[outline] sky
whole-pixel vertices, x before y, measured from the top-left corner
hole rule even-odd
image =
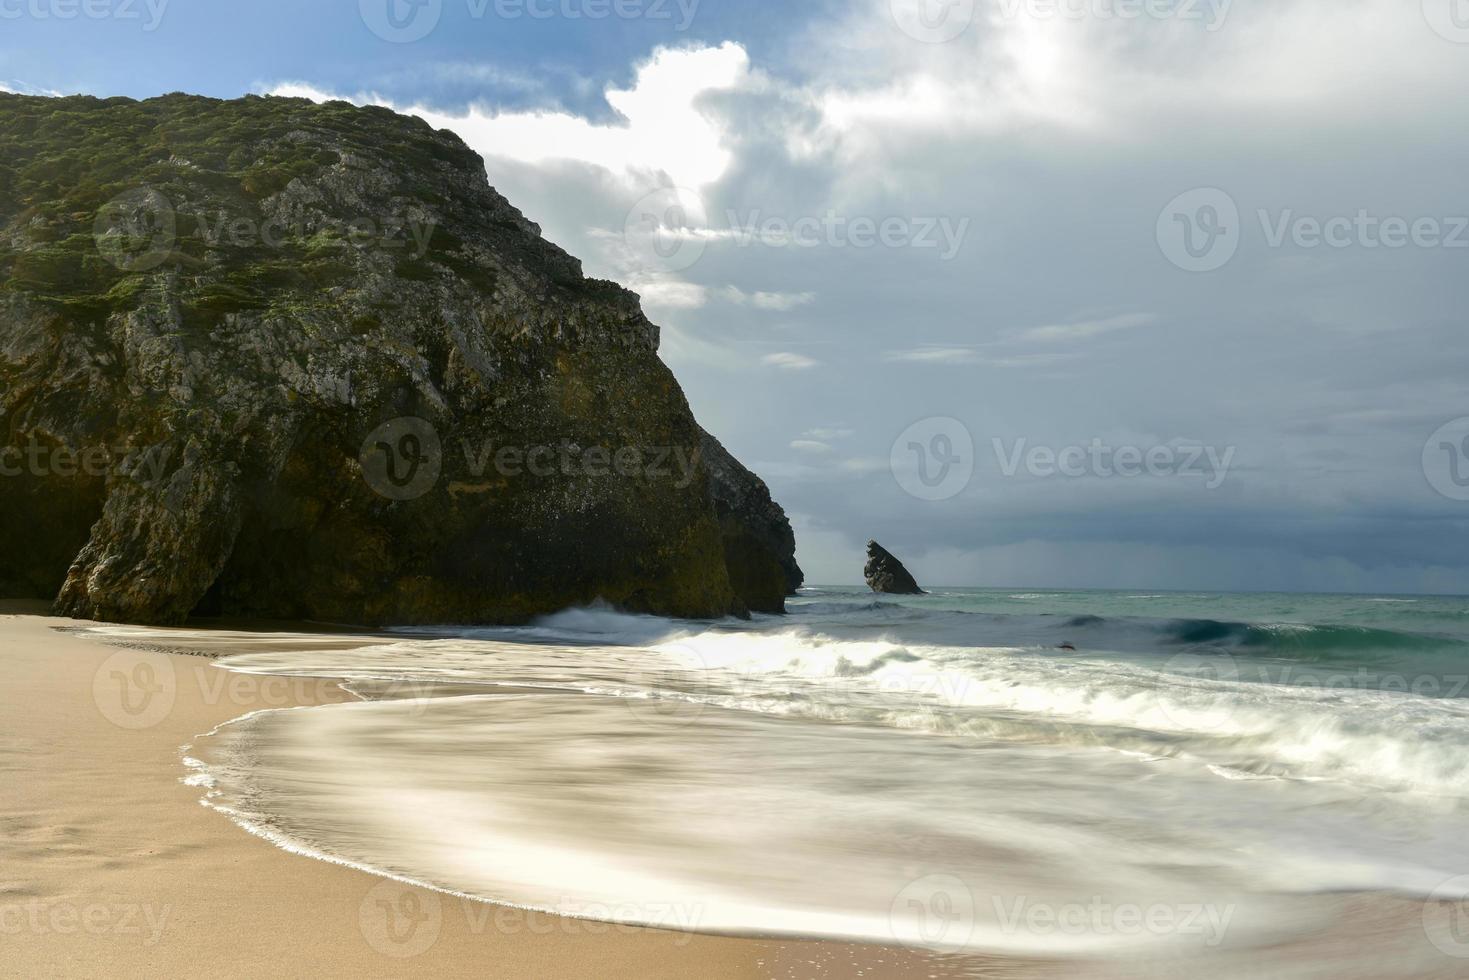
[[[858,583],[867,539],[877,538],[928,584],[1057,588],[1469,593],[1469,274],[1469,0],[612,0],[254,0],[0,0],[0,87],[38,94],[287,94],[385,104],[455,131],[484,157],[490,182],[593,274],[634,288],[663,332],[663,351],[702,423],[769,483],[797,527],[798,555],[812,583]]]

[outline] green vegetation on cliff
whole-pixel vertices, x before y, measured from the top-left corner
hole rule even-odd
[[[675,380],[657,357],[658,333],[628,291],[593,279],[489,186],[480,158],[452,134],[382,109],[259,97],[225,102],[177,94],[145,101],[0,97],[0,591],[56,596],[64,613],[130,621],[175,621],[197,611],[365,622],[510,621],[599,598],[636,610],[697,617],[779,607],[795,562],[784,545],[790,530],[777,506],[737,509],[753,473],[711,482],[703,461],[704,439]]]

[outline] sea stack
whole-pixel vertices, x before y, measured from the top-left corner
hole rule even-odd
[[[882,594],[907,595],[919,595],[926,594],[918,585],[913,577],[899,560],[875,541],[869,541],[867,551],[869,559],[865,567],[866,582],[874,592]]]

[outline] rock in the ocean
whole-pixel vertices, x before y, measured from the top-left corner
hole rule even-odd
[[[908,595],[918,595],[925,594],[908,571],[899,560],[875,541],[869,541],[867,549],[868,560],[865,567],[866,582],[874,592],[885,594]]]
[[[385,109],[254,96],[230,102],[180,95],[148,100],[0,96],[0,589],[9,595],[55,597],[59,613],[111,620],[166,624],[198,612],[365,623],[511,622],[600,598],[628,610],[699,618],[778,607],[794,563],[790,528],[762,485],[701,432],[675,379],[657,356],[659,333],[628,290],[594,279],[488,185],[482,160],[455,135]]]

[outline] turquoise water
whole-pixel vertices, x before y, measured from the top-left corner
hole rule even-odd
[[[1016,589],[936,589],[924,597],[880,597],[849,587],[819,587],[806,590],[791,606],[795,615],[821,614],[826,605],[847,610],[876,603],[898,617],[914,616],[915,633],[994,639],[1002,643],[1071,644],[1080,650],[1148,660],[1185,653],[1224,658],[1217,667],[1237,671],[1238,679],[1277,683],[1324,684],[1403,689],[1454,697],[1469,696],[1469,597],[1433,596],[1105,591],[1040,591]]]
[[[1396,903],[1469,899],[1469,600],[1439,597],[1230,595],[953,589],[901,600],[848,589],[810,588],[792,601],[790,616],[708,622],[673,621],[597,608],[567,611],[523,628],[395,630],[390,643],[355,650],[275,649],[225,659],[227,671],[340,678],[363,702],[251,715],[200,740],[189,753],[208,802],[251,830],[298,851],[478,898],[572,915],[718,932],[840,937],[958,952],[1063,958],[1084,975],[1451,976],[1463,964]],[[1375,923],[1371,947],[1356,946],[1344,909]]]
[[[1446,634],[1469,639],[1469,596],[1363,595],[1280,593],[1230,593],[1086,590],[1074,591],[1003,588],[937,588],[924,597],[880,597],[851,586],[822,586],[805,590],[796,602],[810,602],[825,594],[855,601],[896,601],[919,608],[948,609],[999,614],[1082,614],[1316,624],[1333,623],[1388,629],[1416,629],[1431,623]]]

